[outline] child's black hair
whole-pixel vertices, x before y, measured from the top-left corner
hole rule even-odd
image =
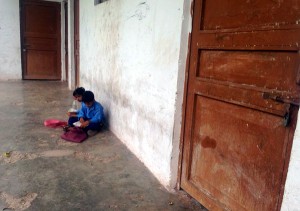
[[[77,88],[73,91],[73,95],[74,97],[77,96],[83,96],[83,95],[85,91],[85,89],[83,87],[79,87]]]
[[[82,97],[82,102],[87,103],[94,101],[94,96],[93,92],[89,91],[85,91]]]

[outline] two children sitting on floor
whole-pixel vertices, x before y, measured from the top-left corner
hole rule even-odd
[[[92,136],[99,132],[103,126],[104,121],[104,117],[103,108],[101,104],[99,102],[95,101],[93,92],[89,91],[84,91],[86,90],[82,87],[78,87],[80,88],[75,89],[73,93],[73,95],[74,99],[80,103],[81,103],[81,108],[77,111],[79,112],[68,112],[67,114],[69,117],[68,123],[68,127],[63,129],[67,130],[69,126],[70,127],[74,127],[74,123],[79,123],[79,127],[83,129],[87,134],[88,136]]]

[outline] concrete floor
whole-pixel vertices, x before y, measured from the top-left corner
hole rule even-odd
[[[62,128],[55,129],[44,127],[43,122],[48,118],[67,119],[66,112],[72,102],[72,92],[67,89],[67,84],[60,82],[30,81],[19,81],[15,82],[0,82],[0,113],[1,117],[0,138],[1,151],[0,160],[0,210],[34,210],[38,211],[93,210],[151,210],[155,211],[168,210],[205,210],[202,206],[182,191],[171,193],[164,189],[155,178],[147,169],[111,132],[105,130],[93,137],[80,144],[71,143],[61,140]],[[5,152],[12,152],[6,157]]]

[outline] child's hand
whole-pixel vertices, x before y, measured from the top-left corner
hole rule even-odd
[[[79,121],[81,122],[79,123],[81,123],[85,122],[84,121],[83,117],[82,119],[81,117]]]
[[[89,121],[86,121],[82,122],[80,127],[85,128],[89,125]]]

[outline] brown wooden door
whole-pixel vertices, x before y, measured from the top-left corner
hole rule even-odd
[[[61,80],[61,39],[60,16],[61,7],[59,2],[53,2],[30,0],[23,0],[25,1],[20,1],[22,5],[21,9],[22,25],[21,29],[22,45],[23,79],[42,79]]]
[[[249,210],[258,211],[280,209],[284,185],[299,105],[299,81],[300,7],[300,0],[281,1],[265,0],[226,0],[217,0],[211,1],[195,0],[193,10],[193,24],[191,40],[189,68],[186,89],[186,94],[183,141],[183,151],[181,181],[181,187],[210,210]]]
[[[76,86],[79,86],[80,82],[79,78],[79,74],[80,68],[79,70],[80,64],[80,45],[79,34],[80,36],[79,29],[79,10],[80,12],[79,5],[79,0],[75,0],[74,3],[74,47],[75,51],[74,49],[75,56],[74,54],[75,62],[75,82]]]

